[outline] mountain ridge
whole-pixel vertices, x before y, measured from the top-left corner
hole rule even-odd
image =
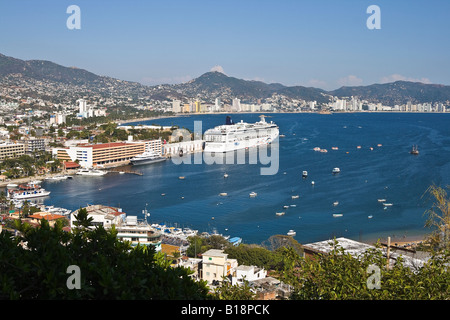
[[[22,60],[0,54],[0,82],[12,75],[19,75],[26,79],[83,87],[108,94],[112,92],[139,96],[146,95],[161,99],[211,97],[238,98],[245,101],[263,100],[278,95],[291,99],[299,99],[321,103],[327,103],[335,97],[340,98],[354,96],[372,103],[380,102],[389,105],[412,103],[439,102],[450,103],[450,86],[439,84],[426,84],[418,82],[400,81],[362,86],[345,86],[329,91],[314,87],[296,86],[287,86],[280,83],[267,83],[255,80],[246,80],[233,77],[217,71],[209,71],[189,81],[179,84],[147,86],[137,82],[117,79],[110,77],[97,75],[87,70],[75,67],[66,67],[47,60]]]

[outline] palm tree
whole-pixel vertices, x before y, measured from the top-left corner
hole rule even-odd
[[[449,250],[450,248],[450,200],[445,189],[433,185],[428,188],[427,193],[431,194],[435,201],[431,208],[424,213],[428,216],[426,222],[425,226],[434,229],[428,238],[432,247],[436,247]]]

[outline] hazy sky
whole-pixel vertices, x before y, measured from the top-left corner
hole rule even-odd
[[[234,77],[293,85],[312,86],[330,90],[346,85],[364,85],[401,80],[409,80],[450,85],[450,0],[409,1],[393,0],[312,0],[308,1],[294,0],[202,0],[131,0],[127,1],[75,0],[68,1],[0,0],[0,53],[25,60],[38,59],[49,60],[65,66],[75,66],[99,74],[146,84],[177,83],[188,81],[214,68]],[[381,30],[369,30],[365,24],[371,14],[366,12],[369,5],[378,5],[381,10]],[[81,30],[69,30],[65,22],[72,15],[65,12],[70,5],[78,5],[81,11]]]

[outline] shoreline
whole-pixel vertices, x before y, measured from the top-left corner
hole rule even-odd
[[[38,180],[45,180],[46,178],[61,175],[72,175],[76,173],[77,169],[70,169],[61,172],[55,173],[48,173],[41,175],[37,175],[21,178],[13,179],[6,181],[1,181],[0,184],[0,188],[6,188],[8,184],[12,184],[14,183],[16,184],[27,183],[31,181]]]
[[[376,244],[378,240],[382,243],[387,243],[388,236],[391,238],[390,242],[392,246],[414,246],[420,243],[425,241],[429,233],[424,232],[422,233],[412,234],[408,235],[404,234],[405,235],[395,235],[383,234],[377,237],[373,236],[366,240],[361,240],[360,242],[372,245]]]

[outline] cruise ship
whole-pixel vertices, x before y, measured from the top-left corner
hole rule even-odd
[[[222,152],[222,153],[236,150],[249,148],[261,145],[266,145],[272,143],[279,135],[279,129],[277,125],[271,121],[270,123],[265,121],[265,115],[260,115],[261,120],[255,123],[247,123],[242,121],[234,124],[231,117],[227,116],[225,125],[221,125],[205,131],[205,145],[204,152]]]
[[[165,161],[166,159],[165,157],[161,156],[155,152],[153,151],[145,151],[145,152],[132,158],[130,161],[132,165],[139,165],[148,164]]]

